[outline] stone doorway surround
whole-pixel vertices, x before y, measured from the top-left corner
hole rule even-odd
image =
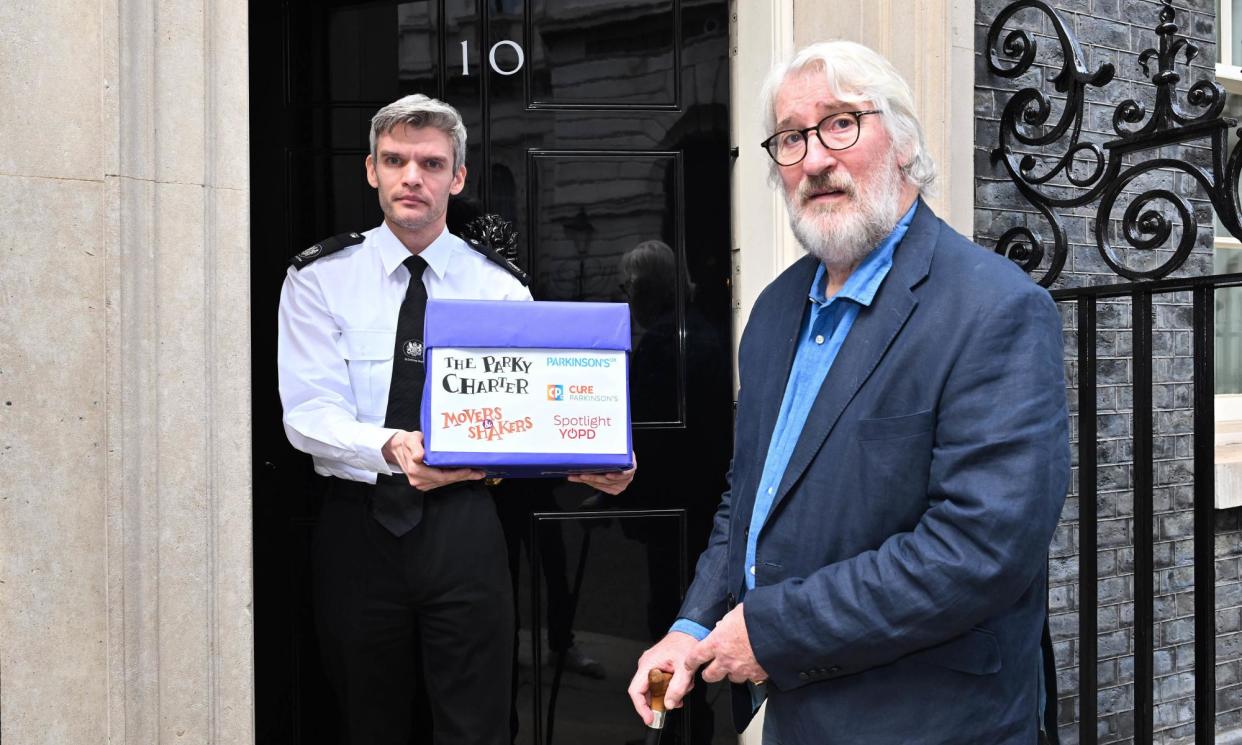
[[[0,740],[16,743],[253,743],[252,664],[248,80],[247,0],[8,0],[0,9],[0,155],[0,453]]]

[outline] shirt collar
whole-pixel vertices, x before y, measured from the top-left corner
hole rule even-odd
[[[370,236],[375,239],[386,274],[391,275],[411,255],[409,251],[390,229],[385,220]],[[429,268],[437,277],[442,279],[448,269],[452,255],[455,238],[446,227],[436,239],[418,254],[427,262]]]
[[[825,296],[826,267],[820,262],[810,288],[809,297],[812,302],[823,307],[833,300],[839,298],[846,298],[864,306],[869,306],[892,265],[893,255],[896,247],[904,236],[913,220],[919,201],[916,199],[891,232],[864,258],[847,279],[841,290],[831,300]]]

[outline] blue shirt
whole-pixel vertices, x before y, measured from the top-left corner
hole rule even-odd
[[[777,491],[811,408],[833,363],[861,309],[870,305],[892,266],[893,254],[912,221],[917,205],[917,200],[886,238],[864,258],[833,298],[825,297],[826,269],[820,264],[810,287],[808,310],[803,316],[798,345],[765,461],[750,523],[745,556],[745,590],[754,589],[757,541],[771,509]],[[683,632],[702,640],[710,632],[707,628],[687,619],[679,618],[670,629]]]

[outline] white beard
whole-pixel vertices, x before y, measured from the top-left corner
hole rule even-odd
[[[794,196],[784,192],[792,231],[805,250],[829,267],[854,267],[893,230],[899,218],[900,200],[904,178],[894,156],[877,165],[873,179],[862,188],[843,170],[805,179]],[[834,207],[824,207],[803,204],[808,195],[825,189],[843,190],[847,203]]]

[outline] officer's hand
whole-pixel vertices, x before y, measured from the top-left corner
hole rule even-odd
[[[400,467],[407,477],[410,484],[421,491],[428,491],[457,482],[482,479],[486,475],[481,471],[467,468],[443,469],[424,465],[423,433],[419,432],[397,431],[383,447],[382,453],[386,461]]]
[[[627,691],[636,711],[646,724],[650,724],[653,717],[648,698],[648,674],[651,669],[659,669],[673,674],[664,698],[666,708],[671,709],[680,707],[685,696],[694,686],[694,671],[687,669],[685,662],[686,655],[698,644],[694,637],[679,631],[672,631],[654,646],[643,653],[638,662],[637,671]]]
[[[623,471],[600,473],[589,473],[570,475],[567,479],[572,482],[585,484],[599,491],[614,495],[618,494],[628,487],[634,476],[637,466],[636,454],[633,459],[634,464],[630,469]]]

